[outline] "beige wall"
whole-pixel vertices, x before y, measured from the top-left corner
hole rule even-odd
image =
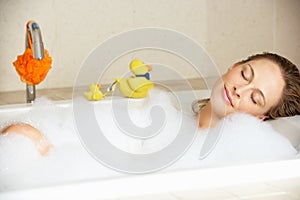
[[[205,48],[222,73],[234,62],[251,54],[264,51],[276,52],[285,56],[300,67],[300,11],[300,1],[296,0],[169,0],[87,0],[83,1],[75,0],[0,0],[0,91],[23,90],[25,86],[19,79],[12,64],[18,54],[22,54],[24,50],[25,23],[30,19],[36,20],[41,27],[45,48],[48,49],[53,59],[53,66],[45,81],[40,84],[37,88],[71,87],[83,61],[98,44],[119,33],[141,27],[161,27],[175,30],[183,33],[194,39]],[[107,73],[104,82],[109,82],[121,72],[126,72],[128,61],[134,57],[145,59],[154,63],[160,63],[172,66],[187,77],[194,77],[194,72],[186,62],[173,55],[156,51],[145,51],[126,55],[115,61],[112,67]]]

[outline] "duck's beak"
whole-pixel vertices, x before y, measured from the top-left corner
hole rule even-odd
[[[152,66],[148,65],[147,66],[148,71],[152,71]]]

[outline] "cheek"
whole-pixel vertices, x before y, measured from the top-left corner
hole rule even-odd
[[[213,86],[212,91],[210,99],[211,104],[212,108],[212,112],[216,115],[220,117],[224,116],[225,110],[225,103],[222,96],[222,90],[224,86],[224,83],[222,79],[220,79],[214,84],[214,88]]]
[[[240,71],[236,68],[232,68],[234,69],[229,70],[227,73],[222,76],[223,81],[227,83],[231,83],[240,84],[241,80],[241,76]]]
[[[242,112],[255,116],[259,116],[264,115],[266,111],[263,109],[255,105],[252,102],[246,101],[241,100],[237,108],[236,107],[236,111]]]

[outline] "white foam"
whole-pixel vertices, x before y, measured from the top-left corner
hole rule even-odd
[[[168,93],[158,90],[154,90],[149,94],[149,98],[136,100],[128,99],[124,101],[124,99],[121,101],[125,102],[125,106],[119,106],[119,102],[116,104],[113,103],[109,104],[100,104],[95,107],[95,113],[99,126],[106,137],[114,146],[129,153],[138,154],[149,154],[161,150],[171,143],[175,138],[180,128],[184,115],[182,112],[180,112],[173,106],[171,101],[173,97]],[[151,125],[153,119],[159,119],[164,121],[163,126],[158,131],[153,133],[154,137],[146,139],[131,136],[123,129],[131,126],[144,127]],[[126,127],[120,127],[119,121],[123,119],[116,119],[117,115],[128,116],[130,119],[130,124],[125,124]],[[162,112],[158,112],[151,115],[151,110],[157,105],[166,116],[161,116]],[[115,109],[112,109],[113,105]]]
[[[217,144],[217,148],[214,152],[215,156],[218,156],[218,161],[223,156],[227,155],[226,162],[242,161],[259,160],[266,160],[278,158],[282,158],[289,155],[293,155],[297,153],[297,152],[288,139],[283,136],[277,132],[271,127],[269,123],[261,121],[255,117],[251,116],[247,114],[240,113],[236,113],[236,114],[224,119],[223,122],[224,122],[223,127],[224,126],[220,140]],[[222,155],[221,149],[225,149],[226,153]],[[218,125],[221,126],[222,122]]]
[[[1,162],[0,174],[5,174],[7,173],[12,174],[17,171],[24,173],[27,171],[30,166],[32,162],[34,162],[41,157],[36,148],[34,142],[29,139],[28,138],[16,133],[10,133],[6,134],[0,134],[0,164]]]
[[[0,176],[0,191],[37,186],[98,178],[117,176],[123,175],[99,164],[86,150],[81,144],[75,130],[72,107],[60,107],[45,99],[38,99],[30,111],[12,116],[8,119],[2,118],[0,122],[0,127],[19,121],[28,123],[37,128],[48,138],[53,147],[45,157],[40,156],[32,141],[20,135],[10,134],[0,136],[0,161],[1,165]],[[242,114],[238,114],[224,119],[222,136],[213,151],[203,160],[199,159],[201,148],[208,134],[208,130],[200,130],[193,144],[183,157],[173,166],[167,169],[198,167],[241,162],[262,159],[273,159],[296,154],[295,150],[285,138],[281,136],[265,123],[261,123],[253,117]],[[132,153],[143,154],[157,151],[172,142],[176,136],[182,120],[196,120],[191,114],[185,114],[173,107],[173,96],[164,92],[152,90],[148,99],[133,100],[128,98],[127,110],[117,110],[117,112],[127,112],[133,123],[141,127],[145,127],[152,123],[150,112],[153,107],[160,106],[166,115],[166,120],[163,128],[159,135],[145,141],[125,135],[115,124],[112,110],[112,104],[108,100],[97,102],[94,107],[97,120],[109,140],[119,148]],[[196,126],[197,122],[191,125]],[[192,130],[197,127],[191,127]]]
[[[203,130],[199,129],[197,137],[192,146],[183,158],[171,168],[205,167],[212,166],[234,164],[249,163],[288,158],[297,154],[297,150],[291,144],[288,139],[273,129],[268,122],[263,122],[250,115],[242,113],[237,113],[225,118],[214,128]],[[220,136],[217,139],[207,155],[201,158],[200,155],[200,151],[204,146],[209,134],[216,134]]]

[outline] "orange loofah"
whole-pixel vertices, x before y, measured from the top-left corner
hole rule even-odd
[[[45,53],[45,58],[41,60],[37,60],[33,58],[32,54],[32,50],[29,48],[27,48],[24,53],[23,55],[18,56],[16,61],[14,62],[13,63],[20,77],[21,81],[25,82],[29,85],[34,85],[38,84],[45,79],[46,76],[51,67],[52,60],[50,56],[49,55],[47,50],[45,50],[44,55]]]
[[[37,60],[33,58],[33,56],[31,46],[31,39],[28,32],[27,33],[28,40],[29,42],[29,46],[25,51],[23,55],[19,55],[16,61],[12,63],[15,67],[15,68],[19,75],[22,82],[26,82],[29,85],[34,85],[38,84],[45,79],[46,76],[51,67],[52,60],[50,56],[49,55],[47,50],[44,50],[44,54],[45,56],[46,57],[41,60]],[[27,26],[29,22],[32,22],[30,20],[27,24]]]

